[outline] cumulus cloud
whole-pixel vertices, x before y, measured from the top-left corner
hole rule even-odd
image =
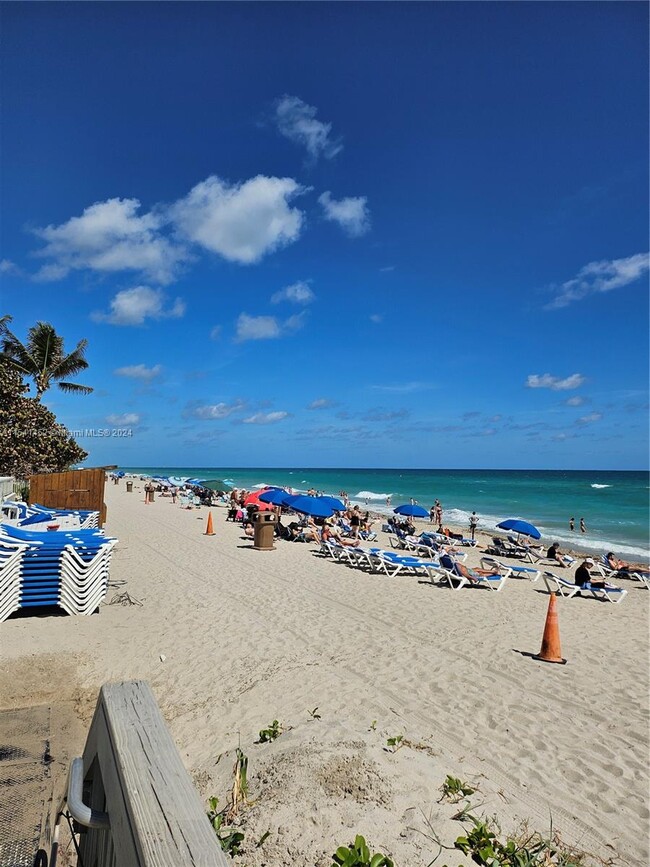
[[[236,333],[236,341],[241,342],[249,340],[270,339],[279,338],[281,331],[280,327],[275,317],[267,316],[262,316],[254,317],[242,312],[237,320]]]
[[[168,213],[178,231],[188,240],[231,261],[246,264],[257,262],[266,254],[297,240],[303,224],[303,214],[299,209],[290,207],[289,202],[305,190],[292,178],[278,178],[259,175],[240,184],[231,184],[213,175],[196,185],[187,196],[171,206]]]
[[[305,320],[305,311],[292,316],[282,322],[278,321],[276,317],[263,315],[255,317],[243,312],[239,315],[236,325],[235,342],[242,342],[250,340],[274,339],[296,331],[303,327]]]
[[[333,402],[326,398],[319,398],[314,400],[308,405],[307,410],[313,410],[324,409],[333,406]]]
[[[228,404],[224,402],[210,405],[196,405],[188,409],[187,415],[203,420],[216,420],[225,418],[243,409],[245,405],[242,401],[235,401],[234,403]]]
[[[106,417],[106,421],[111,424],[119,426],[124,425],[137,425],[140,421],[140,415],[133,413],[126,413],[124,414],[111,414]]]
[[[310,157],[314,162],[321,156],[331,159],[342,150],[343,146],[340,139],[336,139],[331,136],[331,124],[316,119],[317,109],[295,96],[285,95],[275,103],[275,113],[274,118],[277,128],[281,135],[292,141],[305,147]]]
[[[271,302],[274,304],[284,301],[305,305],[310,303],[315,299],[315,295],[306,281],[299,281],[274,293],[271,298]]]
[[[547,305],[545,309],[557,309],[565,307],[571,303],[593,294],[604,293],[623,287],[635,282],[647,274],[650,267],[650,253],[639,253],[626,258],[611,260],[604,260],[591,262],[582,268],[575,277],[558,287],[550,287],[558,292],[556,297]]]
[[[565,401],[565,405],[575,407],[583,405],[585,402],[585,398],[579,395],[575,395]]]
[[[103,202],[98,202],[85,209],[81,216],[73,217],[61,224],[36,229],[34,233],[45,242],[45,247],[35,255],[52,260],[36,274],[36,279],[49,280],[63,279],[71,270],[87,269],[107,273],[129,270],[139,271],[155,282],[165,284],[174,279],[179,263],[188,257],[184,247],[173,243],[160,234],[163,217],[153,213],[137,214],[141,203],[136,199],[113,198]]]
[[[588,425],[596,422],[602,419],[602,413],[594,412],[587,415],[583,416],[576,420],[576,424],[580,426]]]
[[[162,372],[162,367],[159,363],[152,367],[148,367],[142,363],[136,365],[126,366],[119,368],[114,371],[115,375],[127,377],[128,378],[139,379],[146,382],[149,382],[158,376]]]
[[[137,286],[117,293],[110,303],[110,313],[96,312],[91,314],[92,320],[122,326],[135,326],[144,324],[146,319],[158,320],[183,317],[185,310],[185,304],[180,298],[176,299],[171,307],[164,308],[166,299],[162,291],[145,286]]]
[[[578,373],[573,374],[563,379],[551,375],[547,373],[542,375],[533,374],[528,376],[525,384],[527,388],[546,388],[557,391],[572,390],[580,387],[585,381],[585,377]]]
[[[317,199],[322,206],[325,220],[337,222],[350,237],[357,237],[362,235],[370,229],[370,221],[366,197],[349,197],[338,200],[332,199],[330,192],[326,191]]]
[[[285,411],[274,411],[276,412],[262,413],[257,413],[249,417],[242,420],[244,424],[269,424],[278,422],[283,420],[289,416],[289,413]]]

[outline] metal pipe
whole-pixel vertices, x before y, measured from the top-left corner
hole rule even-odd
[[[85,827],[100,829],[108,829],[110,825],[108,813],[94,810],[83,802],[83,785],[84,775],[83,760],[79,758],[74,758],[71,763],[68,780],[67,802],[69,811],[73,819]]]

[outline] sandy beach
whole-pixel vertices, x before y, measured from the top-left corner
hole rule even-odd
[[[459,806],[440,801],[440,786],[448,774],[477,784],[476,814],[496,815],[505,832],[522,824],[547,834],[550,822],[566,841],[602,860],[628,865],[648,864],[649,774],[648,590],[633,581],[619,582],[630,591],[620,606],[587,599],[558,600],[564,666],[541,664],[523,654],[538,652],[549,598],[541,582],[510,579],[499,594],[480,589],[452,591],[411,576],[372,575],[320,556],[315,545],[277,542],[274,552],[256,552],[237,524],[225,523],[226,509],[213,508],[216,536],[203,536],[208,509],[185,511],[164,497],[145,507],[141,481],[132,494],[107,483],[108,534],[118,537],[107,600],[95,616],[20,618],[1,623],[0,709],[50,703],[66,723],[51,752],[62,777],[68,756],[80,754],[99,686],[106,681],[142,678],[150,682],[185,764],[202,796],[227,800],[236,746],[248,756],[251,804],[239,814],[246,845],[237,862],[256,867],[331,865],[331,853],[359,833],[401,867],[428,864],[438,851],[432,835],[451,846],[464,827],[452,818]],[[257,744],[259,731],[277,719],[285,730],[272,744]],[[465,864],[461,852],[443,852],[438,863]],[[401,747],[393,752],[386,740],[402,735]],[[478,565],[481,547],[472,551],[468,563]],[[127,594],[140,604],[115,604]],[[386,535],[376,543],[388,547]]]

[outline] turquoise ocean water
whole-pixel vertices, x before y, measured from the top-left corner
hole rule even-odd
[[[352,501],[378,512],[389,513],[393,507],[414,499],[428,509],[436,498],[441,501],[444,511],[444,522],[466,528],[472,509],[481,517],[481,529],[492,529],[499,521],[509,517],[525,518],[539,528],[544,542],[557,541],[565,548],[573,546],[600,553],[613,548],[621,556],[648,559],[650,545],[650,475],[644,471],[565,471],[382,469],[183,467],[121,467],[124,471],[152,475],[229,479],[236,487],[250,489],[263,484],[288,486],[298,491],[314,488],[325,493],[337,495],[345,490]],[[580,517],[584,517],[588,533],[569,532],[568,521],[572,515],[577,529]],[[385,505],[388,494],[392,500],[390,509]]]

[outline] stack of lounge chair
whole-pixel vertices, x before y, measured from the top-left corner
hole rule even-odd
[[[80,529],[95,528],[99,526],[99,511],[49,508],[38,504],[27,505],[25,502],[8,499],[2,502],[0,520],[6,523],[25,527],[30,526],[34,529],[43,530],[47,528],[43,525],[56,523],[61,528]]]
[[[51,531],[32,530],[31,525],[18,527],[0,523],[0,622],[18,610],[46,606],[58,606],[71,615],[93,614],[105,596],[108,585],[110,558],[117,539],[107,538],[100,529],[63,529]]]

